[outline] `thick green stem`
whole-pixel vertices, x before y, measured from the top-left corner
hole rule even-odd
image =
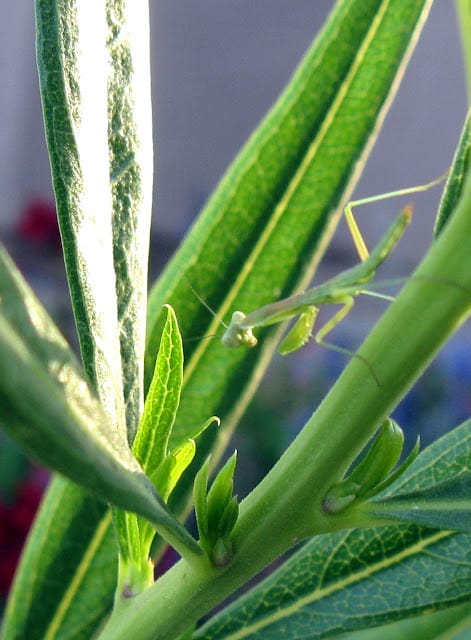
[[[182,561],[144,593],[120,606],[104,631],[101,640],[116,640],[132,636],[136,640],[171,640],[303,537],[361,524],[341,514],[329,515],[322,511],[322,500],[329,487],[338,480],[377,428],[419,376],[443,343],[464,320],[471,310],[471,256],[467,240],[471,235],[471,181],[468,180],[462,199],[453,217],[414,275],[374,329],[359,351],[361,358],[353,358],[334,387],[301,433],[268,475],[244,501],[233,539],[235,554],[232,564],[224,569],[204,568],[194,571]],[[363,359],[374,369],[375,381]]]

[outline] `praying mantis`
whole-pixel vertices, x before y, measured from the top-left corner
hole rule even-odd
[[[361,294],[378,295],[366,290],[363,286],[373,278],[379,266],[384,262],[396,245],[411,221],[412,213],[412,205],[406,205],[397,216],[377,245],[369,253],[352,212],[353,207],[394,197],[402,196],[426,190],[440,183],[447,173],[428,183],[350,202],[345,206],[344,213],[355,245],[361,260],[359,264],[316,286],[302,293],[288,297],[262,307],[246,315],[241,311],[234,311],[231,320],[222,337],[223,345],[231,348],[243,346],[254,347],[258,341],[252,330],[286,321],[292,318],[298,318],[279,345],[278,350],[281,354],[287,354],[300,348],[310,339],[320,307],[327,304],[341,304],[341,308],[329,321],[313,335],[315,342],[346,354],[353,355],[350,351],[328,343],[324,339],[346,316],[351,310],[357,296]],[[388,295],[383,297],[391,299]]]

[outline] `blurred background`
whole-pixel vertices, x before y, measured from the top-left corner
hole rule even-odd
[[[335,3],[331,0],[249,0],[152,0],[151,6],[153,93],[156,152],[155,200],[150,263],[152,280],[164,265],[239,148],[279,93]],[[34,51],[33,2],[0,3],[0,69],[3,82],[0,97],[0,235],[26,277],[72,343],[76,342],[60,250],[43,128]],[[362,197],[427,182],[440,175],[450,164],[466,112],[467,102],[457,23],[452,0],[437,0],[355,195]],[[244,420],[235,444],[246,463],[239,470],[240,495],[244,495],[295,435],[345,364],[345,358],[312,344],[288,358],[277,357]],[[420,432],[425,444],[470,415],[471,349],[469,329],[459,333],[398,410],[396,417],[412,439]],[[0,594],[7,590],[16,559],[48,475],[30,465],[13,443],[0,434]],[[399,277],[409,273],[430,242],[440,188],[411,197],[415,204],[415,221],[387,263],[386,277]],[[332,342],[354,349],[384,306],[383,302],[363,300],[332,336]],[[392,200],[361,208],[356,216],[367,240],[372,245],[388,225],[402,203]],[[316,278],[317,283],[356,262],[357,256],[343,222]]]

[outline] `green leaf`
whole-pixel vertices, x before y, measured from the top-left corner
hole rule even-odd
[[[117,549],[109,511],[106,505],[85,494],[83,490],[61,478],[56,478],[51,483],[29,536],[8,602],[2,629],[2,639],[7,640],[44,640],[89,639],[111,608],[117,573]]]
[[[177,545],[187,544],[198,553],[197,545],[179,522],[172,516],[133,456],[126,443],[122,442],[101,405],[82,376],[74,356],[52,321],[5,253],[0,251],[0,417],[3,427],[35,458],[106,500],[129,511],[136,511],[159,527],[169,527]]]
[[[210,457],[208,457],[195,476],[193,487],[193,498],[198,529],[200,537],[208,537],[208,515],[207,492],[208,477],[209,471]]]
[[[151,478],[158,491],[155,475],[159,472],[165,495],[163,499],[167,499],[172,482],[176,482],[174,458],[168,459],[168,443],[179,403],[183,374],[183,350],[177,320],[173,309],[167,305],[167,318],[163,333],[155,366],[154,375],[146,400],[144,410],[133,446],[133,451],[147,476]],[[116,510],[114,516],[121,549],[126,568],[121,570],[123,584],[118,588],[137,593],[146,585],[149,579],[149,557],[150,549],[155,532],[150,524],[135,514]],[[173,466],[173,478],[162,477],[162,473],[171,471]],[[181,463],[177,468],[184,471]]]
[[[108,79],[108,103],[110,167],[113,238],[113,256],[116,281],[117,306],[127,427],[129,443],[133,441],[143,409],[143,365],[146,324],[147,271],[152,202],[153,157],[151,95],[150,86],[149,14],[147,3],[130,0],[113,0],[106,3],[108,33],[107,48],[111,66]]]
[[[471,161],[471,109],[468,113],[454,157],[453,161],[453,165],[442,196],[435,224],[434,232],[435,238],[439,235],[445,226],[449,218],[453,212],[457,202],[461,196],[465,178],[470,169]]]
[[[235,451],[233,454],[218,473],[212,484],[207,496],[209,508],[217,513],[224,510],[224,506],[229,502],[232,497],[233,491],[233,480],[237,459],[237,455]]]
[[[233,494],[233,478],[238,454],[235,452],[216,476],[209,491],[207,491],[207,482],[210,458],[208,457],[204,464],[196,475],[193,490],[196,517],[201,545],[216,566],[224,566],[232,557],[233,552],[231,540],[232,531],[237,521],[239,510],[237,498]]]
[[[151,476],[161,464],[168,454],[168,444],[180,401],[180,396],[183,379],[183,347],[176,317],[172,308],[166,305],[167,317],[163,332],[155,365],[153,378],[146,399],[144,410],[139,428],[133,447],[133,452],[147,474]]]
[[[143,366],[148,252],[152,199],[153,160],[149,49],[149,19],[147,5],[117,0],[96,3],[91,21],[86,3],[61,0],[36,0],[37,53],[45,126],[68,278],[85,369],[122,438],[133,440],[143,407]],[[100,268],[96,269],[96,256],[100,256]]]
[[[365,493],[374,488],[387,477],[396,465],[401,455],[404,441],[404,435],[402,430],[396,422],[389,417],[381,426],[375,440],[364,457],[348,477],[349,481],[359,484],[361,488],[361,494]]]
[[[179,404],[183,370],[183,354],[181,338],[175,313],[171,307],[167,306],[168,315],[161,342],[155,368],[154,377],[146,399],[144,411],[134,444],[133,450],[162,499],[166,502],[183,474],[194,458],[196,447],[194,440],[188,439],[168,452],[168,442]],[[150,557],[155,531],[146,520],[136,514],[115,510],[114,519],[122,553],[118,591],[129,597],[130,593],[136,595],[152,582],[153,569]],[[215,421],[219,423],[218,418],[212,417],[200,427],[196,436],[201,434]]]
[[[323,502],[323,509],[329,513],[337,513],[351,506],[355,507],[358,502],[362,503],[366,500],[384,491],[401,477],[417,456],[419,452],[420,439],[400,465],[396,466],[401,456],[404,440],[403,432],[397,423],[389,417],[381,425],[372,444],[370,444],[366,452],[362,452],[360,461],[354,464],[348,475],[330,489],[325,496]],[[368,506],[358,508],[364,512],[369,511]]]
[[[471,539],[469,534],[409,526],[398,526],[361,530],[318,537],[309,542],[270,577],[204,625],[195,635],[196,640],[243,638],[270,640],[281,637],[301,637],[306,640],[326,637],[338,633],[380,625],[423,612],[430,612],[471,598]],[[468,421],[437,441],[422,453],[398,482],[395,490],[408,491],[432,488],[445,479],[469,467],[471,460],[471,421]]]
[[[191,463],[194,457],[196,450],[196,443],[191,439],[175,448],[165,459],[151,477],[154,484],[158,489],[164,500],[167,500],[180,479],[183,473]]]
[[[127,440],[124,412],[119,333],[112,240],[112,207],[109,171],[107,86],[109,73],[109,55],[106,47],[107,31],[105,2],[96,3],[92,21],[85,3],[60,0],[36,0],[37,56],[44,120],[59,222],[69,285],[85,371],[98,393],[101,401],[122,442]],[[97,257],[101,266],[97,270]]]
[[[226,441],[251,397],[275,347],[283,326],[261,332],[259,346],[252,350],[224,348],[217,338],[196,343],[185,342],[185,338],[221,333],[221,321],[237,309],[248,312],[264,304],[303,288],[311,278],[315,267],[340,215],[340,205],[348,199],[389,106],[391,93],[402,73],[431,3],[416,0],[351,2],[343,0],[337,4],[324,29],[307,53],[288,86],[231,166],[174,258],[150,294],[146,359],[146,375],[149,385],[162,329],[161,305],[167,301],[175,308],[184,339],[186,361],[182,399],[172,438],[177,442],[191,435],[208,414],[221,415],[223,427],[218,434],[219,446]],[[191,286],[217,314],[214,320],[192,291]],[[208,452],[201,450],[196,462],[200,464]],[[208,439],[208,449],[215,439]]]
[[[108,414],[105,423],[117,428],[123,446],[127,439],[123,407],[123,391],[129,439],[133,437],[142,408],[142,371],[145,325],[146,276],[152,185],[152,149],[148,37],[148,10],[142,3],[100,2],[94,8],[93,21],[86,15],[87,3],[59,0],[36,0],[37,55],[47,139],[68,276],[83,358],[88,377],[95,385]],[[119,337],[121,337],[123,376],[122,381]],[[96,269],[96,257],[100,255],[100,269]],[[65,545],[64,567],[69,561]],[[41,603],[45,596],[38,591],[37,597]]]
[[[175,488],[183,473],[186,470],[193,460],[197,449],[194,439],[191,438],[174,448],[163,461],[151,477],[151,479],[159,492],[166,501]],[[195,436],[195,439],[202,434],[214,423],[220,425],[219,417],[212,416],[202,425],[199,431]]]

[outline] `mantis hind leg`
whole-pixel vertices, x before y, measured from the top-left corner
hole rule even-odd
[[[353,207],[376,202],[392,198],[411,194],[425,191],[441,183],[447,176],[449,172],[448,169],[445,173],[428,183],[424,184],[397,190],[357,200],[347,203],[344,209],[344,214],[354,243],[361,260],[364,261],[368,258],[369,253],[363,237],[360,231],[356,220],[353,214]]]
[[[354,304],[354,299],[351,295],[337,302],[344,304],[339,311],[313,336],[316,343],[324,347],[352,358],[356,358],[365,364],[378,387],[381,387],[377,376],[371,364],[362,356],[356,352],[329,342],[324,339],[348,314],[351,310]]]
[[[354,304],[354,298],[351,296],[347,296],[338,300],[338,303],[343,305],[339,311],[315,334],[314,338],[317,344],[328,347],[334,347],[337,349],[341,349],[325,341],[324,338],[346,317],[351,310]],[[347,353],[351,355],[351,351]]]

